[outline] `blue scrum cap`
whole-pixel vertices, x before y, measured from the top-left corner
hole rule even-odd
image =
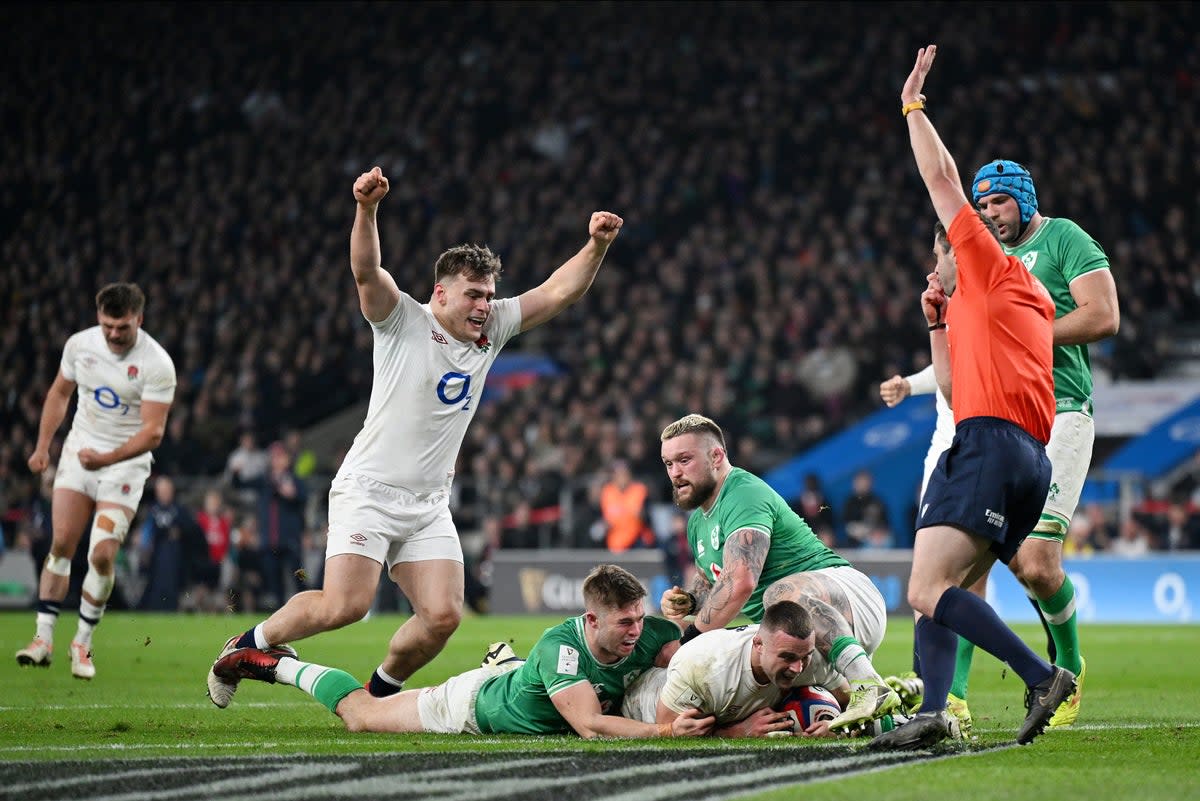
[[[1008,160],[995,160],[980,168],[973,179],[972,188],[973,201],[977,204],[981,198],[993,194],[1006,194],[1014,198],[1018,204],[1022,224],[1028,224],[1038,209],[1036,192],[1030,172],[1019,163]]]

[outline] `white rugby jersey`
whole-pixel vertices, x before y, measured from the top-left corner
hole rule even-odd
[[[771,682],[761,686],[755,679],[751,666],[752,641],[760,626],[749,625],[732,629],[720,629],[704,633],[680,647],[667,666],[667,678],[660,695],[661,702],[677,714],[693,707],[715,715],[718,725],[736,722],[761,709],[771,707],[782,698],[782,691]]]
[[[139,330],[135,344],[125,355],[116,355],[110,349],[98,324],[73,335],[65,343],[60,369],[65,378],[77,384],[77,406],[67,441],[72,449],[93,448],[102,452],[113,450],[128,441],[142,426],[141,406],[144,401],[171,403],[175,392],[176,376],[173,361],[165,349],[144,330]]]
[[[428,303],[421,304],[403,291],[394,311],[382,322],[371,322],[374,338],[374,379],[366,418],[337,474],[361,474],[387,485],[422,494],[450,486],[458,452],[479,403],[488,372],[505,343],[520,331],[521,316],[518,298],[494,299],[480,339],[473,342],[456,341],[437,321]]]

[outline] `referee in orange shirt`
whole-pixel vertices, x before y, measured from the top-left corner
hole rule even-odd
[[[874,749],[910,749],[928,746],[950,736],[945,707],[954,669],[958,634],[1008,664],[1029,687],[1027,715],[1016,738],[1023,745],[1040,735],[1057,708],[1074,690],[1075,675],[1046,662],[1027,647],[985,601],[965,590],[998,559],[1007,564],[1037,522],[1048,491],[1052,469],[1045,451],[1055,413],[1052,372],[1052,325],[1055,308],[1046,290],[1016,258],[1004,255],[994,231],[967,201],[955,163],[925,113],[923,84],[936,55],[936,45],[922,48],[900,96],[916,162],[939,219],[933,246],[937,264],[921,300],[929,324],[932,356],[938,383],[955,414],[955,437],[933,471],[918,516],[908,600],[921,617],[916,624],[916,640],[925,684],[923,706],[911,721],[874,739]]]

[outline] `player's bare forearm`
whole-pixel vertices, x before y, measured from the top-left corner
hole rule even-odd
[[[707,603],[710,593],[712,589],[712,585],[703,573],[698,571],[692,576],[688,591],[696,598],[696,606],[693,612],[697,611]]]
[[[932,365],[938,388],[946,400],[948,405],[952,405],[952,388],[950,360],[946,328],[930,332],[930,341]]]
[[[918,51],[916,62],[901,92],[901,105],[909,110],[905,117],[910,137],[910,142],[919,172],[925,184],[939,219],[948,229],[956,214],[966,202],[956,164],[942,141],[924,109],[925,96],[922,92],[925,78],[932,67],[938,47],[932,44]]]
[[[544,323],[556,316],[580,299],[591,286],[607,251],[607,244],[591,239],[578,253],[555,270],[543,283],[520,296],[522,316],[522,332]]]
[[[683,734],[705,734],[713,721],[709,717],[707,726],[701,725],[694,710],[681,716],[674,717],[672,721],[660,724],[648,723],[619,716],[603,714],[598,697],[590,683],[581,683],[552,695],[551,700],[558,712],[577,734],[583,738],[612,737],[644,738],[677,736]]]
[[[606,255],[610,243],[590,238],[577,254],[560,266],[552,275],[550,280],[554,283],[556,290],[571,303],[583,296],[590,287]]]
[[[736,617],[756,587],[770,544],[769,538],[761,532],[750,529],[739,529],[728,538],[724,546],[724,566],[720,577],[715,583],[706,601],[696,615],[696,626],[703,632],[726,626]]]
[[[351,268],[357,284],[364,284],[376,278],[381,270],[381,250],[376,217],[377,206],[366,206],[359,204],[357,208],[351,234],[350,248]]]
[[[103,455],[104,466],[115,464],[134,458],[152,450],[160,444],[164,434],[163,428],[156,426],[144,426],[119,447]]]
[[[51,441],[64,420],[69,407],[70,399],[69,395],[64,396],[52,389],[48,394],[43,405],[39,426],[36,449],[40,451],[48,449]]]
[[[931,122],[922,109],[910,113],[907,117],[911,145],[918,169],[939,219],[948,229],[957,213],[966,202],[966,196],[962,189],[956,164]]]

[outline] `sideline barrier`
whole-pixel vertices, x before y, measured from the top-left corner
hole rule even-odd
[[[648,590],[646,609],[647,613],[656,613],[662,593],[671,586],[666,576],[664,555],[658,550],[634,550],[616,554],[603,549],[543,549],[497,551],[492,562],[492,583],[489,598],[489,610],[494,614],[554,614],[569,615],[583,613],[582,582],[596,565],[604,563],[619,565],[634,574]]]
[[[1106,555],[1065,560],[1064,566],[1076,588],[1079,622],[1126,623],[1197,623],[1194,597],[1200,597],[1200,553],[1153,555],[1135,558]],[[647,612],[655,613],[662,593],[669,585],[660,551],[638,550],[617,554],[599,550],[518,550],[497,552],[494,560],[490,607],[493,614],[577,614],[583,612],[581,585],[588,572],[599,563],[614,563],[631,571],[648,588]],[[908,550],[846,551],[842,554],[871,578],[884,597],[889,616],[912,615],[906,599],[912,552]],[[1036,623],[1036,616],[1019,584],[1002,564],[994,567],[987,591],[988,601],[1006,621]]]
[[[1076,590],[1076,611],[1080,623],[1197,623],[1195,599],[1200,593],[1200,553],[1185,554],[1168,554],[1128,557],[1106,555],[1064,560],[1064,567]],[[1037,617],[1023,590],[1009,571],[1001,567],[993,570],[988,587],[988,601],[1005,620],[1016,622],[1036,622]]]

